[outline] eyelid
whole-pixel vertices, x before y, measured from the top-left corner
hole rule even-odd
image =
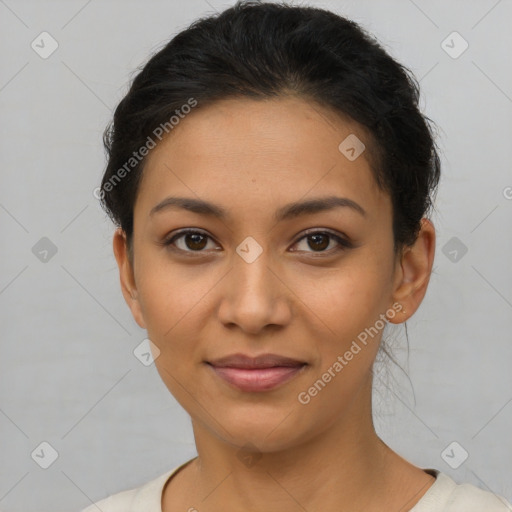
[[[307,253],[320,255],[325,254],[331,254],[345,249],[353,248],[354,244],[351,242],[347,236],[337,232],[331,230],[326,228],[310,228],[301,234],[301,236],[292,244],[294,245],[311,235],[318,234],[324,234],[328,235],[338,243],[338,247],[324,251],[306,251]]]
[[[177,251],[182,254],[194,255],[195,254],[199,255],[202,253],[206,254],[210,251],[186,251],[178,248],[173,245],[175,240],[190,233],[194,234],[198,234],[202,235],[218,244],[214,238],[209,234],[205,231],[200,228],[183,228],[165,237],[159,244],[163,246],[171,249]]]
[[[212,239],[213,239],[210,234],[209,234],[204,230],[200,228],[196,228],[191,227],[187,228],[184,228],[173,232],[165,237],[164,241],[169,242],[169,241],[174,239],[181,235],[184,235],[189,233],[200,234],[208,237]]]

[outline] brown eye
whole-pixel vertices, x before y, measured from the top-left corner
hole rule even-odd
[[[324,231],[315,231],[307,234],[296,242],[296,245],[305,241],[306,244],[303,243],[303,249],[296,249],[294,251],[316,253],[330,253],[335,252],[352,247],[352,244],[347,240],[333,233]],[[335,244],[332,244],[333,240]]]
[[[184,252],[202,252],[206,248],[211,237],[202,232],[195,230],[188,230],[177,233],[168,240],[164,242],[164,246],[172,246],[178,250]]]
[[[206,245],[207,237],[201,234],[195,233],[189,233],[184,235],[185,246],[190,249],[195,250],[199,250],[203,249]]]
[[[322,251],[326,249],[329,245],[330,237],[328,235],[321,233],[323,234],[315,234],[307,236],[308,242],[308,246],[312,249],[316,251],[318,250]]]

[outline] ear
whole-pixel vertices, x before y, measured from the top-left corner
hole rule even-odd
[[[117,228],[113,238],[113,250],[118,265],[120,278],[121,289],[125,300],[128,305],[137,324],[142,328],[146,328],[141,307],[138,296],[132,264],[129,257],[128,247],[125,233],[121,228]]]
[[[413,245],[405,248],[396,263],[395,270],[396,274],[394,279],[393,292],[394,303],[398,303],[402,305],[401,312],[388,320],[393,323],[402,323],[412,316],[419,307],[425,295],[430,278],[435,252],[435,243],[436,239],[434,226],[428,218],[421,219],[421,227],[417,239]]]

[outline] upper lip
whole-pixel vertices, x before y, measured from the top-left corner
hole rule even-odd
[[[260,355],[253,357],[238,353],[212,360],[206,361],[210,364],[216,367],[226,367],[248,369],[252,369],[278,367],[293,367],[305,365],[306,362],[283,356],[269,353]]]

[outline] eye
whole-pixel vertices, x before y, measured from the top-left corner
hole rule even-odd
[[[303,241],[305,246],[309,247],[313,251],[305,250],[298,250],[301,252],[326,253],[337,252],[344,249],[352,247],[352,245],[349,241],[338,235],[328,231],[320,231],[316,230],[308,233],[296,242],[296,245]],[[332,241],[335,241],[334,247],[329,248]],[[297,251],[295,248],[293,251]]]
[[[210,236],[201,231],[190,229],[186,229],[175,234],[170,238],[162,242],[162,245],[167,246],[172,246],[179,251],[191,253],[196,252],[206,252],[202,250],[208,247],[208,240],[212,240]]]
[[[317,231],[311,231],[297,241],[294,246],[302,242],[308,247],[305,249],[292,249],[292,252],[329,253],[334,253],[348,248],[353,247],[352,243],[338,235],[328,231]],[[201,231],[194,229],[186,229],[176,233],[162,242],[162,245],[169,247],[177,251],[191,254],[204,252],[208,249],[218,250],[217,246],[208,247],[208,243],[213,240],[209,235]],[[335,244],[331,244],[334,240]]]

